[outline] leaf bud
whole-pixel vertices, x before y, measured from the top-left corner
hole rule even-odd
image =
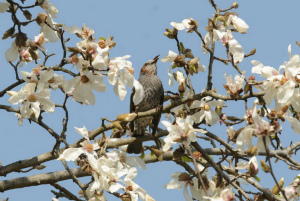
[[[117,116],[117,120],[120,121],[124,121],[129,122],[133,120],[137,115],[136,113],[131,113],[127,114],[121,114]]]
[[[261,161],[261,167],[263,171],[267,173],[270,172],[270,168],[269,167],[263,159],[261,159],[260,163]]]
[[[272,193],[276,195],[281,191],[279,190],[283,187],[284,183],[284,178],[282,177],[278,183],[278,187],[277,184],[275,184],[272,190]],[[278,188],[279,185],[280,188]]]

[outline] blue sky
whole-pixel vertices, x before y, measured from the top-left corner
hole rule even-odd
[[[165,28],[171,28],[170,21],[180,22],[184,19],[191,17],[199,21],[199,29],[204,36],[206,33],[204,28],[207,24],[207,18],[212,17],[214,10],[206,0],[182,1],[177,0],[151,1],[132,0],[128,1],[90,1],[68,0],[61,1],[53,0],[52,3],[59,9],[58,18],[53,20],[58,23],[63,23],[69,26],[76,25],[80,27],[84,24],[95,30],[95,38],[113,36],[117,45],[110,53],[110,57],[129,55],[135,69],[135,77],[138,78],[139,71],[143,64],[157,55],[167,55],[169,50],[177,51],[176,42],[167,38],[163,34]],[[247,34],[233,33],[235,37],[243,47],[246,53],[250,52],[254,47],[258,50],[252,58],[247,58],[239,65],[241,69],[246,71],[248,77],[251,73],[251,60],[257,60],[266,65],[271,66],[277,69],[283,62],[289,59],[287,51],[288,45],[292,43],[292,54],[300,54],[300,48],[294,44],[296,40],[300,41],[299,9],[300,1],[296,0],[284,1],[277,0],[271,1],[252,0],[238,2],[240,7],[236,11],[239,15],[250,27]],[[18,126],[16,117],[11,113],[0,110],[1,127],[0,140],[0,159],[4,165],[23,159],[32,157],[51,150],[55,142],[53,138],[44,130],[33,123],[31,124],[25,121],[22,127]],[[118,114],[129,112],[129,102],[130,88],[124,101],[120,101],[118,97],[113,92],[113,88],[106,79],[107,91],[103,93],[97,93],[96,106],[82,106],[69,100],[69,112],[70,117],[67,138],[72,143],[82,137],[74,130],[74,126],[79,127],[86,126],[90,131],[101,126],[101,116],[110,119],[115,119]],[[184,171],[173,162],[164,162],[147,165],[147,171],[139,170],[136,181],[142,187],[153,197],[158,201],[163,200],[184,200],[182,191],[164,189],[162,186],[170,181],[171,176],[175,171]],[[10,197],[10,200],[51,200],[52,194],[48,185],[4,192],[1,196],[3,198]],[[14,81],[15,77],[12,67],[5,60],[4,53],[10,47],[12,39],[0,40],[0,57],[2,73],[0,84],[0,91]],[[183,30],[179,34],[179,40],[183,42],[186,48],[191,48],[195,56],[200,58],[200,62],[207,67],[209,56],[202,53],[200,40],[196,34],[187,34]],[[216,61],[214,67],[214,76],[213,81],[219,92],[225,94],[221,84],[225,83],[224,73],[235,75],[236,73],[232,68]],[[57,108],[54,114],[45,114],[44,120],[56,131],[60,133],[63,111]],[[170,64],[158,62],[158,73],[166,90],[177,91],[177,85],[169,88],[167,71]],[[49,65],[53,65],[60,61],[61,52],[59,44],[47,44],[48,52],[55,52],[57,56],[49,59]],[[195,76],[192,81],[198,93],[202,91],[205,86],[207,72]],[[60,170],[64,169],[60,162],[56,161],[47,164],[44,170],[31,172],[31,174]],[[0,27],[1,34],[12,26],[9,15],[5,13],[0,15],[2,23]],[[39,33],[39,28],[35,23],[24,29],[30,39]],[[272,188],[274,183],[269,175],[262,174],[263,179],[262,184]],[[213,132],[226,138],[226,127],[217,125]],[[221,8],[228,8],[234,1],[215,0],[216,4]],[[286,174],[275,170],[278,181],[283,174],[288,178],[285,183],[290,183],[295,174]],[[218,44],[216,53],[224,58],[225,51],[223,46]],[[3,180],[24,175],[19,173],[13,173],[0,179]],[[71,182],[61,182],[77,192],[78,188]],[[68,45],[75,46],[79,39],[68,35],[71,39]],[[53,96],[55,103],[62,104],[63,96]],[[31,71],[33,64],[23,65],[22,71]],[[0,104],[9,104],[7,95],[0,99]],[[231,111],[231,115],[242,115],[238,109]],[[39,8],[32,12],[34,16],[43,10]],[[290,132],[284,132],[284,136],[292,136]],[[294,136],[294,141],[299,140],[299,136]],[[243,107],[243,103],[236,106]],[[35,2],[29,0],[25,3]],[[229,109],[231,103],[227,103]],[[71,69],[71,64],[67,67]]]

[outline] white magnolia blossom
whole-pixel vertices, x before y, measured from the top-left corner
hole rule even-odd
[[[246,23],[245,21],[244,21],[240,18],[235,15],[230,15],[226,24],[229,26],[232,24],[234,27],[236,29],[241,33],[245,34],[247,31],[249,27]]]
[[[36,83],[27,83],[26,85],[21,88],[20,92],[16,93],[8,100],[10,103],[15,105],[21,103],[22,103],[22,106],[20,106],[20,112],[23,118],[30,118],[30,117],[32,113],[34,114],[36,119],[39,117],[40,113],[40,107],[41,107],[47,112],[53,112],[55,107],[54,103],[50,100],[50,91],[49,89],[45,89],[38,91],[40,92],[35,92],[36,87]],[[13,93],[8,91],[7,93]]]
[[[80,143],[82,147],[78,148],[69,148],[63,151],[63,152],[59,157],[57,160],[75,161],[81,154],[86,154],[89,160],[90,159],[93,157],[97,156],[95,150],[100,149],[99,145],[96,142],[92,144],[89,139],[88,132],[89,131],[85,128],[87,127],[79,128],[75,127],[75,130],[85,138],[85,141],[84,141]]]
[[[220,107],[224,106],[225,102],[222,100],[208,100],[211,98],[207,97],[204,97],[206,98],[201,99],[201,101],[197,100],[195,100],[192,104],[190,108],[200,108],[200,111],[195,113],[193,116],[195,121],[195,123],[199,123],[205,120],[205,124],[210,125],[212,125],[218,122],[220,119],[219,115],[218,115],[213,107],[220,106]]]
[[[191,19],[183,19],[181,23],[173,22],[170,23],[170,25],[174,27],[178,30],[180,30],[189,29],[190,27],[189,23],[191,22]]]
[[[5,59],[6,57],[7,62],[13,62],[17,60],[18,58],[19,53],[19,49],[15,42],[16,41],[13,41],[11,46],[10,48],[6,50],[5,55]]]
[[[239,76],[241,75],[235,75],[234,80],[232,80],[232,76],[230,74],[227,78],[227,74],[225,73],[223,77],[226,79],[226,83],[229,90],[230,94],[235,95],[233,94],[238,94],[242,91],[244,83],[245,76],[243,75]]]
[[[176,118],[176,125],[172,125],[170,122],[166,121],[162,121],[162,123],[167,129],[169,133],[164,140],[165,141],[165,145],[163,147],[163,151],[167,151],[170,149],[171,145],[181,142],[186,146],[189,146],[191,142],[195,142],[196,140],[196,132],[205,133],[206,133],[206,131],[202,129],[194,129],[193,126],[194,121],[192,116],[188,116],[185,120],[181,118]]]
[[[95,103],[95,96],[93,92],[93,89],[99,92],[103,92],[106,91],[106,87],[104,83],[103,82],[103,75],[99,72],[94,72],[94,73],[87,71],[82,71],[84,72],[80,72],[80,76],[76,76],[76,77],[68,81],[65,81],[63,85],[64,92],[67,94],[72,95],[75,100],[83,104],[89,104],[94,105]]]

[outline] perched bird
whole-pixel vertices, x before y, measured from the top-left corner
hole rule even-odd
[[[164,91],[163,86],[161,81],[157,75],[157,68],[156,64],[159,58],[159,55],[154,58],[155,59],[149,61],[145,63],[141,70],[140,75],[138,80],[143,87],[144,91],[144,96],[142,100],[138,105],[134,105],[133,100],[133,96],[135,91],[134,87],[131,94],[130,107],[130,113],[135,112],[140,112],[147,111],[152,109],[161,107],[163,105],[164,95]],[[151,116],[137,119],[131,122],[130,125],[131,132],[133,133],[133,137],[137,137],[144,136],[146,128],[149,124],[152,119],[152,135],[155,135],[158,125],[160,120],[161,114],[152,117]],[[139,154],[142,150],[142,141],[136,141],[129,144],[127,148],[127,153],[134,153]]]

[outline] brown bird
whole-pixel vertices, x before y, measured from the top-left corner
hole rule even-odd
[[[141,70],[140,75],[138,80],[143,87],[144,91],[144,96],[142,100],[138,105],[134,105],[133,100],[133,96],[135,91],[134,87],[131,94],[130,113],[135,112],[141,112],[150,110],[156,108],[158,108],[163,105],[164,95],[164,91],[162,83],[160,79],[157,75],[157,68],[156,64],[159,58],[159,55],[154,58],[155,59],[149,61],[145,63]],[[159,122],[160,122],[161,114],[151,117],[152,116],[137,119],[131,122],[130,125],[131,132],[133,133],[133,137],[140,137],[145,135],[145,131],[151,120],[152,120],[152,135],[155,135]],[[139,154],[142,150],[142,141],[136,141],[129,144],[127,148],[127,153],[134,153]]]

